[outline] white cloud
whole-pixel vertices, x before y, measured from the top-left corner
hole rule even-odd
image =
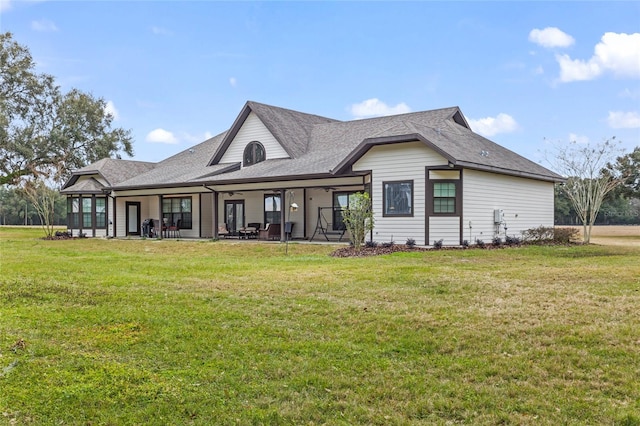
[[[7,11],[11,9],[11,0],[0,0],[0,12],[4,12]]]
[[[514,118],[507,114],[503,113],[499,113],[496,117],[489,117],[478,119],[468,119],[469,123],[474,132],[475,132],[488,137],[501,133],[509,133],[518,129],[518,125]]]
[[[591,80],[602,74],[602,68],[597,62],[592,60],[588,62],[577,60],[573,60],[566,54],[564,55],[556,55],[556,59],[560,66],[560,81],[565,82]]]
[[[58,29],[56,25],[51,21],[47,19],[42,19],[40,20],[31,22],[31,29],[41,32],[51,32],[58,31]]]
[[[573,37],[567,34],[555,27],[548,27],[541,30],[539,29],[533,29],[529,34],[529,41],[540,45],[546,48],[563,47],[568,47],[574,44],[575,41]]]
[[[403,102],[400,103],[394,106],[390,106],[376,98],[371,98],[360,103],[351,105],[350,110],[351,113],[354,117],[359,118],[394,115],[399,114],[407,113],[411,112],[411,108]]]
[[[172,31],[162,27],[153,26],[152,28],[151,26],[151,32],[156,35],[162,35],[166,36],[173,35],[173,33]]]
[[[574,142],[580,144],[589,144],[590,140],[587,136],[582,136],[572,133],[570,133],[568,137],[569,141],[569,142],[573,143]]]
[[[617,111],[610,111],[607,120],[608,125],[612,128],[616,129],[629,128],[640,128],[640,113],[633,111],[629,112]]]
[[[148,133],[146,137],[146,142],[157,143],[172,144],[176,144],[179,142],[172,132],[159,128]]]
[[[106,104],[105,109],[105,113],[110,114],[112,115],[114,120],[118,120],[120,116],[119,117],[119,112],[116,108],[113,102],[109,100]]]
[[[180,139],[187,142],[187,143],[194,144],[200,143],[213,137],[213,136],[212,132],[207,131],[202,134],[196,134],[184,133],[180,135]]]
[[[594,55],[588,60],[571,59],[568,55],[555,55],[560,67],[560,82],[567,82],[585,80],[590,80],[598,77],[607,71],[618,77],[640,78],[640,33],[629,34],[608,32],[603,35],[600,42],[594,47]]]
[[[237,79],[235,77],[231,77],[229,78],[229,82],[231,86],[232,87],[236,87],[237,83]]]
[[[619,96],[623,98],[638,99],[640,99],[640,88],[632,90],[628,88],[626,88],[621,92],[620,91]]]

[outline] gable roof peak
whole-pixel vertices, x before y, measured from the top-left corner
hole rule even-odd
[[[339,121],[330,118],[269,105],[253,101],[247,101],[215,153],[208,164],[213,165],[218,163],[244,123],[251,113],[255,114],[274,137],[291,158],[297,158],[306,152],[312,129],[316,125]]]

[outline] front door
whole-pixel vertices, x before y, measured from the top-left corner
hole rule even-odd
[[[238,229],[244,226],[244,200],[226,200],[225,203],[225,221],[227,226],[227,230],[233,235],[238,235]]]
[[[140,202],[126,202],[126,235],[140,235],[141,230],[140,215]]]

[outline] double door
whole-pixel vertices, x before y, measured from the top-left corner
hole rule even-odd
[[[233,235],[238,235],[238,230],[244,226],[244,200],[225,200],[225,221],[228,231]]]

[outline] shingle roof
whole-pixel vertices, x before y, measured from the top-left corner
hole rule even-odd
[[[208,164],[215,165],[220,159],[251,111],[256,115],[279,142],[291,158],[297,158],[305,152],[310,140],[309,136],[314,126],[338,121],[333,119],[283,108],[271,106],[251,101],[248,101],[216,151]]]
[[[107,186],[114,186],[133,177],[141,175],[154,168],[157,164],[155,163],[129,160],[105,158],[94,163],[90,164],[75,171],[70,179],[63,186],[62,193],[77,193],[75,184],[78,180],[79,176],[86,175],[92,175],[96,174],[100,176],[107,182]],[[97,184],[103,186],[96,181]]]
[[[211,176],[235,166],[227,164],[225,165],[219,164],[207,167],[209,161],[225,136],[226,131],[188,149],[174,155],[158,163],[154,169],[120,183],[117,187],[141,187],[169,185],[173,185],[183,183],[187,183],[202,177]]]
[[[61,191],[61,193],[87,194],[99,194],[106,187],[99,182],[94,178],[92,177],[87,179],[80,181],[68,187]]]
[[[371,147],[380,143],[391,143],[420,140],[454,164],[465,167],[545,180],[561,181],[562,177],[535,163],[471,131],[459,108],[454,107],[390,116],[343,122],[328,118],[249,101],[245,105],[231,129],[156,164],[148,170],[115,183],[108,180],[116,189],[132,188],[211,184],[217,183],[245,181],[254,182],[291,178],[352,175],[351,165]],[[220,159],[247,117],[251,112],[255,113],[292,158],[267,160],[248,167],[241,168],[239,163],[219,164]],[[86,173],[83,167],[78,173]]]

